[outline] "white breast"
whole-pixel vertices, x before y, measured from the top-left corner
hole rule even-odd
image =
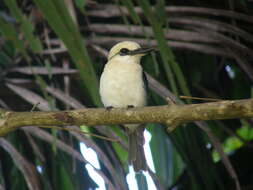
[[[146,105],[146,94],[143,81],[143,73],[142,68],[139,63],[125,62],[122,63],[115,60],[107,63],[101,76],[100,81],[100,95],[103,103],[106,107],[110,106],[117,107],[127,107],[128,105],[132,105],[136,107],[141,107]]]

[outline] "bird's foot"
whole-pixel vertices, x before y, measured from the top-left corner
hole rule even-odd
[[[113,109],[113,106],[109,106],[105,107],[106,110],[109,111]]]
[[[134,108],[134,105],[127,105],[127,107],[128,109],[133,108]]]

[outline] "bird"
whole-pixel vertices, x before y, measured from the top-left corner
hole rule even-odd
[[[141,64],[141,57],[154,50],[152,47],[148,48],[143,48],[137,43],[133,41],[124,41],[118,43],[111,48],[108,55],[108,60],[101,75],[100,80],[99,91],[103,105],[109,110],[113,108],[122,108],[143,107],[147,105],[147,96],[145,84],[144,79],[144,73]],[[145,126],[138,124],[124,124],[128,136],[129,148],[129,152],[128,156],[129,164],[133,166],[135,172],[147,171],[147,165],[143,147],[144,143],[144,134]]]

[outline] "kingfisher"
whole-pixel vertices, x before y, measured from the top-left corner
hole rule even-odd
[[[123,41],[113,46],[109,52],[108,59],[100,79],[100,88],[99,90],[102,102],[107,109],[116,108],[122,108],[143,107],[147,105],[147,96],[143,70],[141,64],[141,57],[154,50],[154,48],[142,48],[138,43],[131,41]],[[138,124],[124,124],[128,137],[129,146],[129,150],[128,159],[130,164],[133,165],[135,172],[143,171],[147,171],[147,165],[143,147],[144,143],[144,134],[145,126]]]

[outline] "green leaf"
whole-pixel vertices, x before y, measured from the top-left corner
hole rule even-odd
[[[167,25],[168,21],[167,23],[167,17],[168,19],[167,13],[166,13],[164,8],[166,5],[164,0],[157,0],[157,2],[155,6],[155,14],[157,19],[156,19],[159,23],[162,26]]]
[[[146,178],[143,173],[136,173],[135,177],[137,181],[138,187],[138,189],[143,190],[148,190],[148,186]]]
[[[246,140],[252,140],[253,138],[253,129],[248,125],[243,125],[242,127],[236,130],[236,133],[241,137]]]
[[[117,143],[112,143],[112,145],[121,163],[125,164],[123,165],[127,164],[128,166],[128,153],[124,148],[123,150],[122,146]]]
[[[117,143],[112,143],[112,145],[116,153],[119,158],[120,162],[124,164],[128,164],[128,152],[124,149]],[[110,126],[110,129],[119,137],[124,141],[127,142],[127,138],[124,133],[120,130],[119,126]]]
[[[38,53],[42,52],[43,49],[39,39],[33,35],[34,29],[33,25],[26,19],[24,18],[22,21],[21,27],[20,25],[22,31],[24,32],[25,36],[26,39],[29,44],[31,49],[36,53]]]
[[[133,2],[130,0],[121,0],[121,1],[123,4],[128,10],[130,14],[130,16],[136,25],[138,23],[140,24],[142,23],[141,20],[136,12],[135,13]],[[124,16],[123,14],[122,16]]]
[[[149,131],[151,132],[152,136],[150,143],[150,144],[152,155],[154,155],[153,160],[155,168],[156,173],[159,178],[163,184],[167,187],[173,183],[176,181],[172,181],[173,178],[171,174],[173,173],[173,159],[172,161],[173,153],[173,149],[171,144],[167,136],[164,132],[163,128],[159,125],[152,124],[148,124],[147,126]]]
[[[163,29],[161,24],[156,18],[151,8],[151,6],[148,1],[144,0],[138,0],[139,3],[143,10],[144,14],[148,20],[153,30],[155,37],[157,41],[161,56],[162,60],[162,62],[165,72],[165,74],[174,94],[178,96],[178,90],[174,76],[173,72],[171,71],[173,70],[176,76],[179,86],[184,94],[190,96],[190,92],[187,86],[187,84],[181,69],[180,68],[178,64],[177,62],[176,64],[175,58],[170,48],[169,48],[167,44],[167,40],[165,38]]]
[[[20,27],[22,33],[23,31],[24,35],[24,36],[27,41],[28,42],[30,47],[34,52],[38,53],[42,52],[42,48],[43,49],[39,39],[37,38],[33,35],[34,29],[33,25],[29,22],[27,18],[23,15],[22,14],[21,10],[18,7],[16,0],[5,0],[5,4],[7,5],[10,10],[10,11],[13,16],[17,21]]]
[[[49,24],[55,32],[61,39],[64,43],[68,50],[76,66],[80,72],[81,79],[82,85],[85,89],[85,91],[90,99],[92,100],[94,105],[100,106],[101,104],[100,98],[98,92],[98,81],[91,61],[88,55],[87,50],[84,45],[85,41],[81,36],[78,30],[76,25],[73,21],[69,14],[67,9],[63,1],[59,0],[33,0],[42,12]]]
[[[85,14],[85,10],[86,0],[74,0],[75,5],[76,5],[83,14]]]
[[[0,52],[0,66],[6,66],[12,64],[11,58],[6,54],[4,52]]]
[[[4,20],[1,18],[0,19],[0,31],[3,36],[8,40],[12,42],[14,46],[17,50],[18,51],[19,51],[25,56],[27,56],[26,51],[24,45],[22,41],[18,39],[18,34],[15,29],[14,26],[9,23],[8,23]]]

